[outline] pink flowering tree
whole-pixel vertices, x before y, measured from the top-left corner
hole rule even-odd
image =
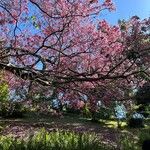
[[[150,19],[141,20],[135,16],[128,21],[120,21],[119,25],[113,26],[109,25],[106,20],[99,20],[99,16],[103,10],[113,11],[115,8],[111,0],[104,0],[102,3],[97,0],[13,0],[11,1],[7,0],[5,1],[0,1],[0,31],[1,35],[0,42],[0,70],[5,70],[7,75],[6,78],[12,88],[22,85],[29,85],[31,90],[39,89],[37,87],[31,85],[41,85],[49,88],[50,92],[55,89],[58,92],[62,92],[66,98],[69,97],[80,97],[80,93],[86,94],[93,103],[95,100],[94,95],[91,91],[96,88],[105,87],[105,89],[114,88],[114,83],[111,87],[111,82],[116,81],[115,85],[118,87],[124,85],[131,86],[138,83],[140,80],[140,84],[144,83],[143,77],[149,79],[149,54],[150,46],[149,35]],[[117,94],[117,89],[115,93]]]

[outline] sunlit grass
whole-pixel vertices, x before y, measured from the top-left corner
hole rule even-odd
[[[101,119],[99,120],[102,125],[103,123],[105,127],[112,128],[118,128],[118,125],[117,120],[105,120]],[[125,128],[127,125],[126,121],[122,121],[121,120],[120,125],[121,128]]]

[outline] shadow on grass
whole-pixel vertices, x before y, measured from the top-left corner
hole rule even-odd
[[[26,114],[24,118],[16,119],[6,119],[0,118],[0,134],[4,135],[11,134],[15,135],[15,137],[23,137],[23,138],[30,135],[31,133],[35,132],[44,127],[49,132],[57,130],[64,130],[84,133],[86,132],[90,133],[94,133],[101,139],[105,142],[110,143],[108,144],[115,145],[117,142],[118,138],[118,134],[123,134],[127,132],[128,132],[136,136],[138,133],[143,131],[143,129],[131,129],[126,126],[126,122],[124,120],[122,123],[121,130],[117,128],[117,121],[113,119],[109,120],[102,120],[102,119],[95,123],[91,121],[91,118],[84,118],[83,116],[74,114],[64,114],[64,116],[59,116],[45,115],[39,114],[35,112],[31,112]]]
[[[3,126],[8,127],[8,128],[4,128],[5,131],[9,128],[14,128],[12,127],[17,126],[31,128],[40,128],[44,127],[48,129],[48,130],[57,129],[67,130],[71,130],[79,132],[86,132],[105,133],[110,131],[105,123],[100,122],[96,123],[91,122],[91,119],[89,118],[83,118],[82,116],[73,114],[66,114],[62,117],[51,116],[43,115],[37,115],[36,113],[32,112],[33,113],[28,113],[24,118],[18,119],[0,119],[0,124],[3,124]]]

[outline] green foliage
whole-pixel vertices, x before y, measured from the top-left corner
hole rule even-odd
[[[137,111],[137,112],[141,114],[146,118],[148,118],[148,117],[150,114],[150,105],[144,104],[142,104],[138,106]]]
[[[12,138],[4,136],[0,136],[0,149],[3,150],[107,150],[105,149],[109,150],[109,148],[105,145],[101,143],[100,142],[95,135],[83,134],[79,134],[72,132],[64,132],[60,131],[52,132],[49,133],[44,130],[46,129],[42,129],[41,131],[36,134],[29,137],[26,141]]]
[[[105,107],[100,107],[98,113],[98,117],[101,119],[110,119],[110,118],[112,114],[112,110]]]
[[[0,115],[5,118],[19,118],[23,117],[23,116],[26,111],[25,106],[24,108],[21,102],[4,102],[6,103],[1,103],[0,110]]]
[[[135,97],[137,102],[137,104],[150,104],[150,83],[148,82],[144,84],[143,87],[140,87],[137,92]]]
[[[0,124],[0,133],[3,128]]]
[[[9,91],[7,82],[3,79],[4,75],[4,74],[1,70],[0,72],[0,102],[4,102],[8,101]]]
[[[128,126],[132,128],[139,128],[144,127],[144,119],[142,118],[130,118],[128,121]]]
[[[145,130],[141,130],[140,135],[139,133],[138,137],[134,137],[136,136],[128,133],[126,133],[122,134],[122,137],[120,139],[121,145],[121,149],[126,150],[141,150],[143,143],[145,140],[150,140],[150,129],[143,129]]]
[[[66,111],[67,113],[80,114],[81,112],[81,110],[73,107],[66,107]]]
[[[87,102],[83,108],[83,112],[82,110],[84,116],[87,118],[91,118],[91,114],[89,106],[88,107]]]
[[[146,130],[148,129],[144,130],[139,134],[139,144],[142,145],[145,140],[150,140],[150,129]]]
[[[118,22],[119,25],[121,30],[124,31],[126,30],[126,21],[124,19],[122,20],[119,19]]]
[[[35,21],[36,20],[36,16],[32,15],[34,16],[31,16],[31,20]]]
[[[134,138],[132,135],[129,135],[125,133],[125,135],[124,133],[120,140],[121,144],[121,148],[119,149],[126,150],[141,150],[141,149],[137,143],[137,140],[135,139]]]
[[[8,92],[9,94],[8,85],[4,82],[2,83],[0,83],[0,102],[4,102],[8,101]]]
[[[37,20],[36,16],[32,15],[34,16],[31,16],[31,20],[33,25],[37,30],[38,28],[39,30],[40,26],[37,22]]]
[[[93,116],[91,117],[96,121],[97,121],[101,119],[110,119],[110,118],[112,114],[112,110],[105,107],[101,107],[97,110],[99,111],[94,112]]]

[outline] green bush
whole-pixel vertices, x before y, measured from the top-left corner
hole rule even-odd
[[[25,107],[24,108],[21,102],[4,102],[6,103],[1,103],[0,110],[0,116],[4,117],[5,118],[22,118],[25,112],[26,112]]]
[[[150,140],[150,129],[147,129],[143,130],[141,133],[140,131],[139,138],[139,144],[142,145],[145,140]]]
[[[99,112],[98,110],[99,118],[102,119],[110,119],[110,118],[112,114],[112,110],[104,107],[100,107]]]
[[[109,150],[109,148],[105,145],[101,143],[100,142],[95,135],[83,134],[79,134],[72,132],[64,132],[60,131],[47,133],[43,128],[40,132],[34,135],[29,137],[26,141],[12,138],[4,136],[0,136],[0,150],[107,150],[105,149]]]
[[[128,121],[128,126],[132,128],[139,128],[144,127],[144,119],[142,118],[130,118]]]
[[[9,94],[8,89],[8,85],[4,82],[2,83],[0,83],[0,102],[4,102],[8,101],[8,94],[9,96],[8,92]]]
[[[109,109],[104,107],[100,107],[98,111],[94,112],[92,118],[96,121],[100,120],[101,119],[110,119],[111,115],[112,115],[112,111]]]
[[[150,105],[148,104],[143,104],[139,105],[139,107],[137,108],[137,112],[141,114],[146,118],[148,118],[150,114]]]
[[[91,114],[89,106],[88,106],[86,102],[85,107],[84,105],[82,112],[84,117],[85,116],[87,118],[91,118]]]
[[[135,96],[135,97],[137,104],[150,104],[150,82],[146,82],[143,86],[139,88]]]
[[[70,107],[66,107],[66,111],[67,113],[80,114],[81,112],[81,110],[76,108]]]

